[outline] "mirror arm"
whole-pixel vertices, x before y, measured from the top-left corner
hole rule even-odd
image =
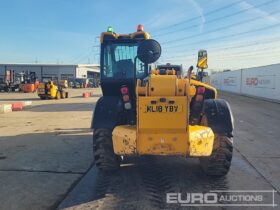
[[[193,68],[193,66],[190,66],[188,70],[187,77],[189,78],[189,82],[191,79],[191,75]]]
[[[201,68],[201,72],[200,81],[202,82],[204,76],[203,75],[204,70],[205,69]]]

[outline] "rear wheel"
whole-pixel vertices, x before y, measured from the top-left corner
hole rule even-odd
[[[112,138],[112,134],[111,130],[107,129],[98,129],[94,132],[93,141],[93,152],[95,164],[97,168],[103,171],[114,171],[120,168],[120,162],[121,158],[114,153],[113,148]]]
[[[212,153],[211,156],[207,157],[201,157],[200,160],[200,164],[202,168],[207,175],[220,177],[218,176],[225,176],[229,171],[231,165],[232,155],[233,151],[232,138],[229,137],[225,135],[217,135],[215,134],[214,148]]]
[[[61,97],[62,99],[66,98],[66,94],[63,90],[61,93]]]
[[[61,94],[60,91],[57,91],[56,95],[56,99],[60,99],[61,98]]]

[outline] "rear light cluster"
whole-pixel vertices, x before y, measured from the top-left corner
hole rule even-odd
[[[121,91],[122,99],[124,104],[124,108],[127,110],[130,110],[132,108],[132,104],[131,104],[129,95],[129,91],[127,87],[128,86],[123,86],[121,87]]]
[[[205,88],[206,87],[198,87],[197,90],[197,94],[195,100],[201,102],[202,102],[204,98]]]

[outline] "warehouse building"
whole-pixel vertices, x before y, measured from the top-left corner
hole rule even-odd
[[[4,77],[6,69],[7,70],[12,70],[16,73],[19,73],[28,71],[33,74],[35,74],[37,79],[40,81],[51,79],[65,80],[71,78],[94,78],[99,77],[100,71],[100,66],[97,64],[79,64],[75,65],[65,64],[0,64],[0,77]]]

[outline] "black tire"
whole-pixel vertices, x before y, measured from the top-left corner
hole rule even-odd
[[[61,99],[61,93],[62,92],[58,91],[57,90],[56,97],[57,100]]]
[[[115,154],[113,150],[112,135],[112,131],[108,129],[98,129],[94,132],[93,139],[93,150],[94,160],[95,164],[98,169],[106,172],[110,171],[114,171],[118,170],[120,166],[120,162],[121,158]]]
[[[63,90],[61,93],[61,97],[62,99],[66,98],[66,94]]]
[[[232,138],[229,137],[225,135],[215,135],[214,148],[212,153],[211,156],[207,157],[201,157],[200,160],[200,164],[203,170],[207,175],[211,176],[220,177],[224,176],[228,173],[230,169],[233,151],[233,149]]]

